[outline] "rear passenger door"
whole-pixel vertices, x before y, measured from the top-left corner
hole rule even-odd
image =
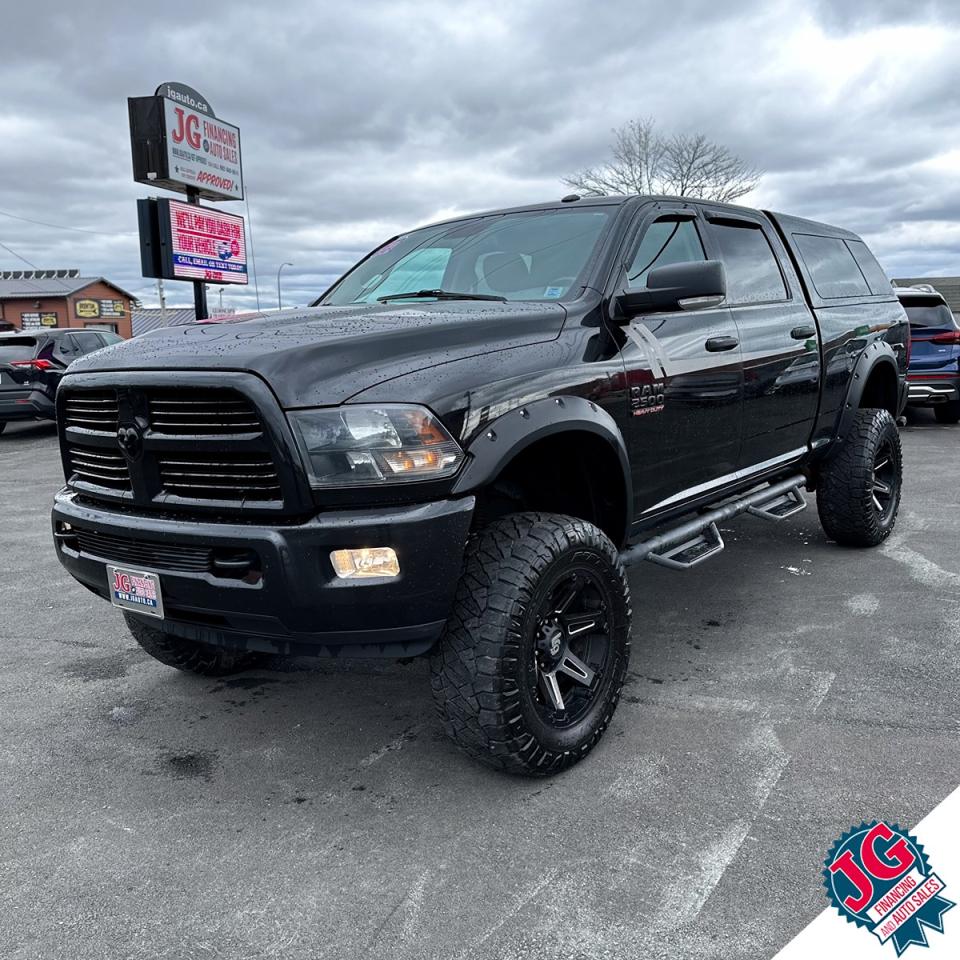
[[[740,335],[744,376],[743,429],[738,468],[742,470],[772,466],[768,461],[788,461],[804,453],[814,425],[818,406],[821,362],[816,324],[779,237],[762,215],[709,207],[705,211],[708,241],[713,257],[724,262],[727,281],[727,303]]]
[[[624,335],[622,350],[631,412],[625,432],[634,480],[635,514],[650,516],[715,487],[735,471],[740,447],[742,371],[736,328],[725,304],[704,309],[645,314],[621,323]],[[615,293],[645,289],[650,270],[676,263],[707,260],[703,239],[704,223],[696,209],[688,204],[661,202],[641,213],[634,234],[625,245],[623,262]]]

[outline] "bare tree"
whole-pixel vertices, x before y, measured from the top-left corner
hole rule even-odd
[[[714,143],[701,134],[693,135],[683,134],[666,137],[658,131],[654,120],[647,118],[628,122],[614,131],[610,160],[598,167],[584,169],[562,181],[585,195],[632,194],[657,194],[683,196],[729,202],[749,193],[759,182],[761,173],[722,145]]]

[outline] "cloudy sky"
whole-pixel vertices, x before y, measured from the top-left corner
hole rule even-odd
[[[367,249],[402,229],[454,214],[562,196],[562,176],[605,158],[612,128],[633,117],[655,117],[666,132],[704,132],[765,171],[760,187],[742,202],[833,222],[864,234],[891,276],[960,274],[960,3],[889,0],[802,3],[785,0],[673,0],[666,2],[559,0],[284,2],[150,5],[155,15],[126,0],[32,1],[4,4],[0,88],[0,268],[47,267],[72,267],[109,278],[154,305],[157,288],[140,276],[135,200],[149,190],[132,182],[126,97],[151,94],[160,81],[186,82],[206,96],[219,116],[241,127],[261,304],[276,306],[276,268],[284,260],[284,302],[305,304]],[[256,306],[253,286],[226,289],[225,306]],[[190,285],[169,283],[168,302],[192,303]],[[222,203],[221,209],[245,214],[242,203]]]

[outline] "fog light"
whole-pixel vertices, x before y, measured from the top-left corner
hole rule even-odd
[[[335,572],[339,578],[350,579],[378,577],[397,577],[400,572],[399,562],[394,549],[387,547],[334,550],[330,556]]]

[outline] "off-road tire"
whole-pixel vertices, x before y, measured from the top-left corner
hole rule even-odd
[[[187,672],[210,677],[224,676],[250,669],[263,659],[263,655],[255,652],[234,651],[197,642],[175,636],[147,623],[141,618],[124,613],[129,632],[144,651],[163,664]]]
[[[828,462],[821,475],[817,487],[817,505],[821,524],[827,535],[841,545],[860,547],[877,546],[889,536],[895,525],[902,487],[902,457],[899,433],[893,417],[884,409],[866,408],[858,411],[838,450]],[[879,511],[873,498],[874,468],[883,450],[890,452],[894,484],[889,506]]]
[[[631,613],[629,587],[616,547],[600,529],[585,521],[557,514],[519,513],[495,521],[471,537],[452,612],[440,641],[431,656],[431,684],[438,713],[447,735],[470,756],[486,764],[513,773],[540,776],[554,774],[578,762],[597,744],[610,722],[620,697],[629,659]],[[605,626],[609,637],[605,663],[585,715],[576,724],[560,729],[552,727],[538,714],[529,682],[531,661],[535,663],[535,623],[547,586],[562,575],[582,575],[596,580],[607,593]]]
[[[937,421],[942,424],[957,424],[960,420],[960,400],[954,400],[934,406],[934,413]]]

